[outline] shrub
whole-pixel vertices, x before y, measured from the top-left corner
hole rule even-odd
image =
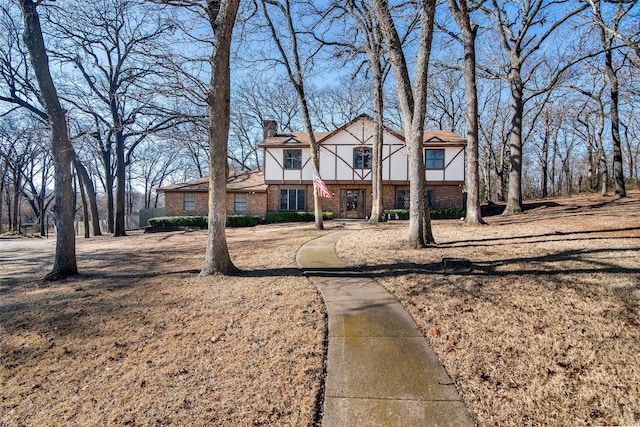
[[[458,219],[466,216],[466,211],[463,209],[439,209],[435,210],[431,209],[430,214],[432,219]],[[384,213],[386,220],[405,220],[409,219],[409,210],[405,209],[392,209],[390,210],[385,210]]]
[[[313,212],[301,212],[281,211],[279,212],[267,212],[265,215],[265,223],[272,223],[295,222],[312,222],[315,220],[315,216]],[[333,212],[323,212],[323,220],[329,220],[333,219]]]
[[[254,215],[228,215],[226,219],[226,227],[252,227],[258,225],[258,217]]]
[[[431,219],[458,219],[462,218],[466,216],[466,210],[462,209],[444,209],[440,210],[431,210]]]
[[[150,227],[169,228],[174,228],[187,227],[194,228],[196,227],[205,229],[208,228],[208,216],[172,216],[170,217],[158,217],[149,219],[148,223]],[[254,215],[228,215],[226,219],[226,227],[250,227],[258,225],[258,217]]]
[[[149,219],[148,222],[151,227],[192,227],[207,228],[208,221],[207,216],[171,216],[169,217],[157,217]]]

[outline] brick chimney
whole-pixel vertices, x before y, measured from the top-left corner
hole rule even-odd
[[[263,139],[267,139],[267,138],[275,136],[277,132],[278,128],[278,124],[276,121],[272,120],[264,120],[263,123]]]

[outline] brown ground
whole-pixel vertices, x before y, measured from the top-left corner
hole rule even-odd
[[[343,259],[368,271],[398,298],[413,317],[438,354],[479,425],[636,425],[640,423],[640,193],[634,192],[631,197],[618,201],[591,196],[541,202],[522,215],[488,217],[486,226],[468,227],[457,221],[435,221],[433,229],[438,246],[423,250],[410,250],[403,246],[407,231],[406,225],[394,223],[353,235],[338,242],[338,252]],[[472,271],[444,270],[441,263],[444,257],[465,258],[473,262]]]
[[[248,272],[238,277],[197,277],[203,259],[206,231],[154,234],[133,233],[125,238],[104,237],[78,240],[80,277],[57,283],[45,283],[30,278],[47,273],[46,258],[1,264],[0,277],[0,426],[123,425],[218,425],[233,426],[262,425],[312,425],[318,392],[322,384],[325,323],[323,305],[315,289],[299,272],[294,258],[301,243],[320,234],[305,224],[228,230],[228,240],[234,263]]]
[[[151,235],[135,233],[125,238],[104,237],[78,240],[80,277],[52,284],[33,279],[47,273],[51,256],[0,263],[0,425],[283,425],[313,425],[323,370],[324,311],[318,293],[296,269],[295,255],[301,244],[321,234],[310,225],[286,225],[227,230],[232,260],[247,273],[237,277],[197,278],[204,252],[206,232],[181,232]],[[403,246],[407,222],[392,222],[355,232],[338,243],[339,254],[348,262],[362,266],[400,299],[433,345],[480,425],[524,425],[639,424],[640,418],[640,192],[620,201],[591,196],[546,201],[522,215],[487,217],[488,226],[470,228],[455,220],[433,221],[437,247],[410,251]],[[440,262],[443,257],[466,257],[474,263],[471,271],[443,271]],[[340,225],[328,222],[328,231]]]

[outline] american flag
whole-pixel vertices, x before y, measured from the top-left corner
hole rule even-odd
[[[323,180],[321,178],[318,172],[314,169],[313,174],[313,178],[316,184],[318,195],[321,197],[327,198],[331,198],[332,196]]]

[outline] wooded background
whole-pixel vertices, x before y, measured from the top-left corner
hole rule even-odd
[[[457,6],[467,10],[476,47],[480,188],[481,200],[506,201],[513,161],[522,161],[522,198],[545,197],[581,192],[618,192],[621,177],[626,190],[639,187],[640,107],[639,7],[635,1],[477,1],[438,3],[430,61],[425,129],[446,129],[467,136],[463,37],[451,12]],[[73,149],[76,218],[102,220],[105,232],[113,232],[118,217],[161,205],[155,188],[208,175],[208,124],[206,99],[209,80],[212,30],[197,1],[171,1],[101,0],[94,2],[69,1],[43,2],[39,9],[52,74],[66,115]],[[388,52],[369,1],[254,0],[241,2],[232,45],[231,120],[228,160],[231,169],[261,169],[262,120],[277,120],[281,131],[304,131],[305,124],[295,84],[303,85],[311,126],[318,131],[332,131],[364,112],[374,117],[375,79],[382,79],[384,124],[398,130],[403,128]],[[23,21],[16,1],[0,0],[0,231],[19,230],[22,223],[46,224],[53,197],[53,172],[46,115],[23,38]],[[419,2],[388,2],[411,70],[415,65],[420,31]],[[512,139],[519,131],[522,154],[513,152]],[[296,43],[297,60],[288,53],[292,42]]]

